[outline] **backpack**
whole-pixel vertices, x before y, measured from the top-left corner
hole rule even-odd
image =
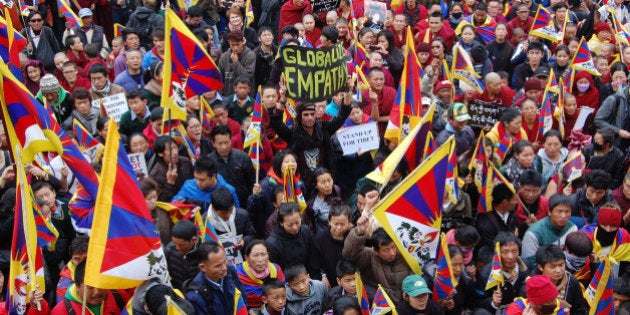
[[[207,308],[208,314],[214,314],[214,299],[208,287],[203,285],[199,283],[195,283],[193,278],[184,281],[182,285],[182,291],[184,295],[188,292],[193,291],[202,297]]]
[[[147,19],[143,19],[135,18],[135,22],[133,28],[137,31],[140,40],[141,46],[145,47],[145,49],[150,50],[152,47],[151,34],[153,30],[154,26],[154,21],[158,13],[151,13]]]

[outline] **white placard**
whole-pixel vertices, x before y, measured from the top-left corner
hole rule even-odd
[[[134,171],[142,173],[145,177],[149,177],[148,170],[148,169],[144,155],[144,153],[139,152],[141,153],[135,153],[129,154],[127,155],[132,166]]]
[[[228,233],[223,233],[225,234],[217,235],[222,244],[226,252],[227,260],[229,263],[235,266],[243,263],[243,258],[241,254],[240,250],[235,249],[234,247],[237,243],[237,241],[243,237],[241,234],[234,236],[229,236]],[[210,222],[205,223],[210,225]]]
[[[120,121],[121,117],[125,112],[129,110],[126,98],[125,93],[119,93],[104,98],[92,101],[92,106],[100,109],[101,103],[105,108],[108,116],[114,119],[117,124]]]
[[[343,150],[343,154],[346,155],[356,153],[360,150],[363,152],[378,149],[380,140],[378,130],[377,123],[374,122],[363,124],[345,128],[337,131],[337,136]]]
[[[590,107],[586,106],[582,106],[580,109],[580,112],[578,117],[574,125],[573,130],[579,130],[583,129],[585,123],[589,115],[591,115],[594,111],[594,109]]]

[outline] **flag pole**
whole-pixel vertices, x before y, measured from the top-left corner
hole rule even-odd
[[[255,182],[258,183],[259,183],[259,175],[261,167],[260,162],[260,149],[261,145],[260,140],[260,134],[256,142],[257,146],[256,151],[256,162],[258,166],[258,170],[256,170],[255,177]]]

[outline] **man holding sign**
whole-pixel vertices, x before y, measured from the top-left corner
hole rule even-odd
[[[275,109],[269,108],[270,116],[270,126],[280,137],[288,143],[288,147],[297,156],[298,164],[298,173],[301,174],[303,182],[307,183],[311,183],[313,178],[313,172],[320,167],[324,167],[334,172],[335,164],[335,157],[333,152],[331,137],[342,125],[350,113],[351,98],[354,84],[353,80],[349,78],[347,80],[348,93],[345,95],[343,103],[338,114],[333,120],[328,122],[316,120],[314,103],[308,102],[301,103],[297,107],[297,117],[292,129],[283,123],[283,115],[287,101],[285,96],[286,88],[282,87],[280,91],[282,97]]]

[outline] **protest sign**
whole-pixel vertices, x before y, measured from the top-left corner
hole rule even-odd
[[[478,100],[474,100],[469,102],[469,113],[471,117],[469,124],[472,128],[483,128],[487,125],[492,126],[498,121],[505,107],[495,103],[486,102]]]
[[[240,251],[234,248],[238,242],[238,240],[242,238],[242,234],[234,236],[230,236],[229,233],[225,233],[218,236],[221,243],[225,249],[228,263],[236,265],[243,263],[243,258]]]
[[[342,148],[344,156],[345,155],[357,153],[359,149],[363,152],[378,149],[380,140],[376,121],[374,122],[345,128],[338,131],[337,136]]]
[[[104,106],[108,117],[113,118],[115,122],[119,122],[121,117],[125,112],[129,110],[125,94],[123,93],[119,93],[104,98],[92,101],[92,106],[100,109],[100,105]]]
[[[316,0],[313,4],[313,12],[316,13],[323,12],[327,12],[336,10],[339,6],[340,0]]]
[[[127,155],[135,172],[138,173],[138,172],[144,174],[145,178],[149,176],[148,171],[148,169],[144,155],[145,154],[141,152],[139,153],[135,153],[129,154]]]
[[[283,63],[288,97],[298,101],[309,102],[314,102],[326,100],[347,86],[347,81],[348,71],[343,46],[339,43],[333,46],[319,49],[299,46],[283,46],[281,56]]]

